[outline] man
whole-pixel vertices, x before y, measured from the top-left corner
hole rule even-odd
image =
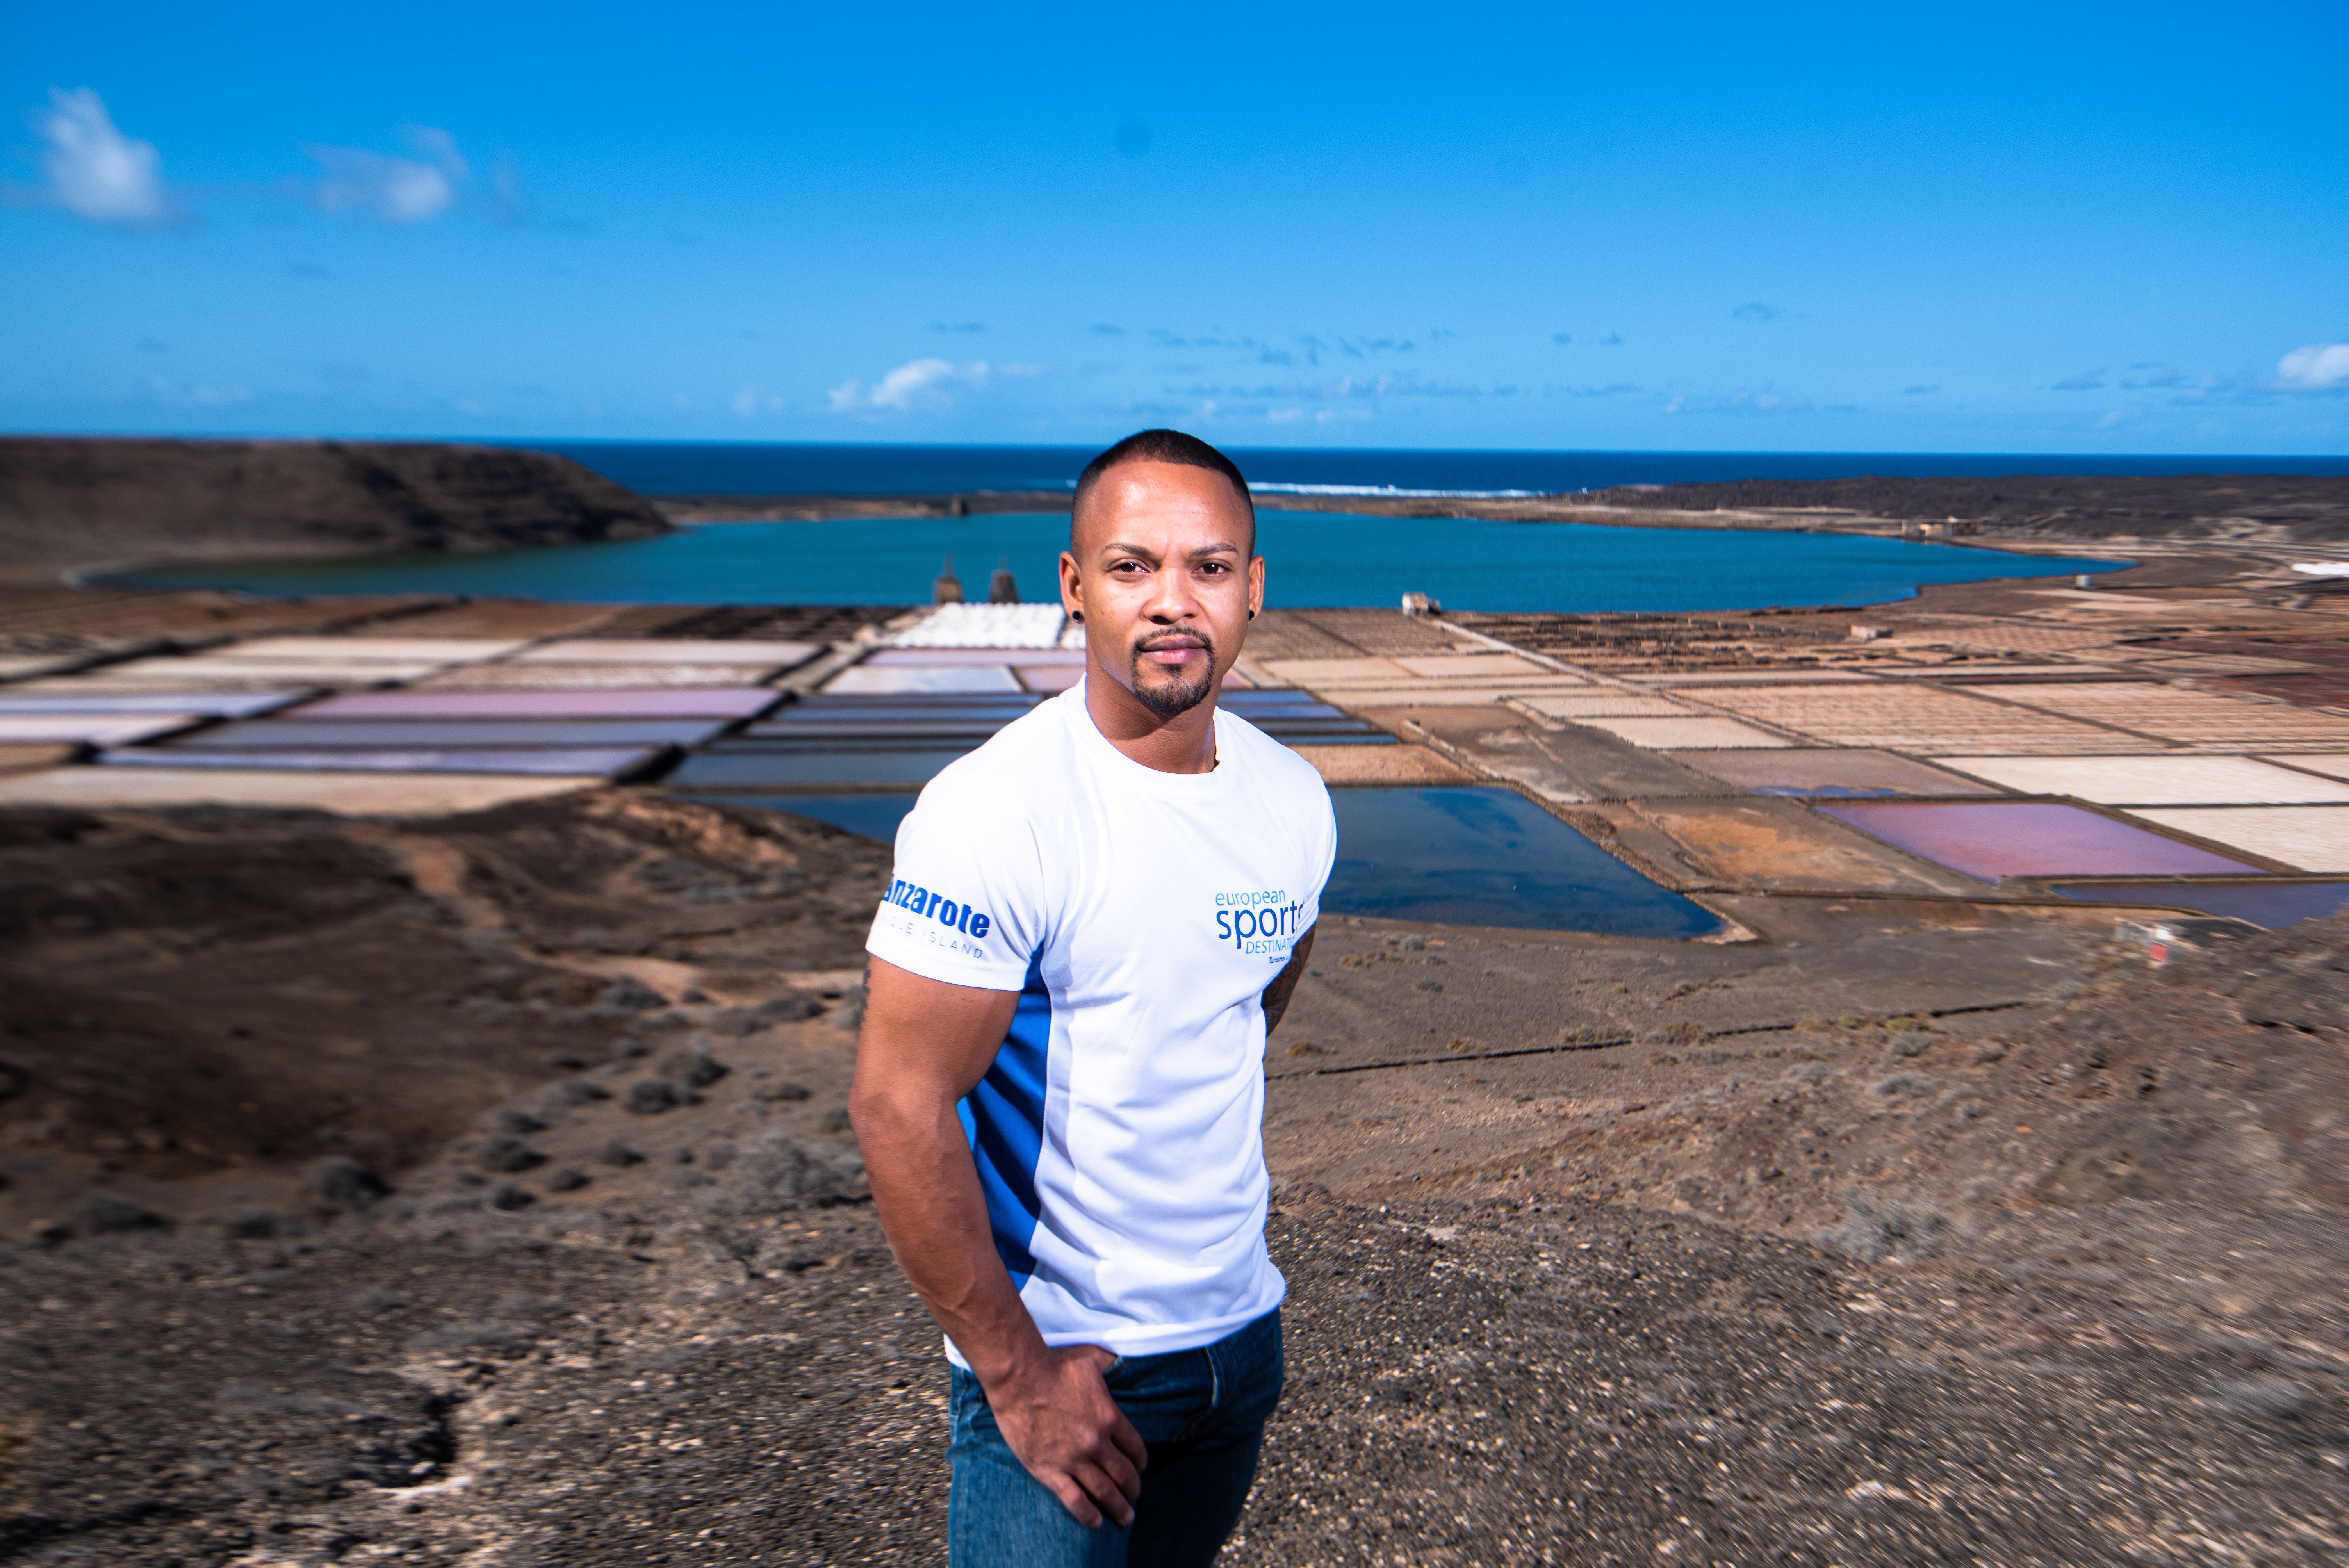
[[[851,1109],[882,1221],[901,1265],[946,1334],[952,1365],[950,1553],[957,1567],[1209,1563],[1239,1515],[1283,1376],[1278,1316],[1286,1284],[1266,1253],[1262,1053],[1305,964],[1336,842],[1329,795],[1311,766],[1216,704],[1265,589],[1252,504],[1237,467],[1205,441],[1152,429],[1112,446],[1082,471],[1061,573],[1063,604],[1086,633],[1085,678],[937,775],[899,830],[894,883],[867,943],[873,960]]]

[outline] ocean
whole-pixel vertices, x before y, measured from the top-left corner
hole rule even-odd
[[[1830,479],[1859,475],[2143,474],[2262,472],[2349,475],[2349,458],[2164,457],[2058,455],[1464,450],[1233,448],[1230,452],[1258,492],[1479,497],[1570,491],[1624,484],[1725,481],[1744,479]],[[507,444],[561,453],[643,494],[868,494],[1069,490],[1096,447],[943,445],[519,441]]]
[[[1920,583],[2113,570],[2127,563],[2110,559],[2037,556],[1843,534],[1625,528],[1455,518],[1410,519],[1259,508],[1259,549],[1268,560],[1268,603],[1275,607],[1396,606],[1404,592],[1427,593],[1454,611],[1692,611],[1878,603],[1911,596]],[[1057,598],[1056,562],[1068,532],[1066,512],[877,521],[703,524],[662,538],[462,556],[277,563],[225,563],[121,580],[154,586],[232,588],[272,595],[433,593],[603,602],[913,604],[930,601],[932,582],[949,557],[968,597],[983,597],[998,563],[1011,569],[1021,598],[1035,603]]]

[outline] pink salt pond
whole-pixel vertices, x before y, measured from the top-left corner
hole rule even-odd
[[[2046,802],[1986,802],[1950,804],[1859,804],[1820,807],[1823,813],[1940,865],[1989,881],[2019,876],[2127,875],[2185,875],[2257,872],[2257,868],[2075,806]]]

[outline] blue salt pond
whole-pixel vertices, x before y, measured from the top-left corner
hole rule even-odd
[[[687,787],[670,791],[679,797],[717,804],[757,808],[793,813],[886,843],[894,843],[898,826],[916,799],[916,793],[901,792],[760,794],[756,793],[700,791]]]
[[[1324,913],[1512,928],[1587,931],[1642,937],[1687,938],[1720,930],[1719,917],[1642,876],[1554,817],[1510,790],[1490,788],[1343,788],[1331,790],[1339,824],[1339,855],[1321,905]]]
[[[2210,915],[2238,918],[2266,929],[2279,929],[2337,913],[2349,903],[2349,882],[2299,882],[2247,881],[2231,882],[2176,882],[2057,886],[2053,890],[2068,898],[2087,902],[2152,905],[2195,910]]]
[[[1340,832],[1339,858],[1322,901],[1323,913],[1511,928],[1584,931],[1657,938],[1685,938],[1721,929],[1717,916],[1640,875],[1552,816],[1509,790],[1485,788],[1345,788],[1331,790]],[[713,802],[758,806],[809,817],[887,842],[916,799],[914,793],[697,793],[689,787],[678,792]]]
[[[819,744],[799,745],[734,742],[688,755],[666,781],[682,792],[702,789],[773,790],[800,786],[922,784],[968,751],[971,746],[944,745],[871,746]]]

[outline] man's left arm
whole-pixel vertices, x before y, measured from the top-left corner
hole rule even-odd
[[[1309,928],[1296,940],[1289,961],[1262,994],[1262,1001],[1268,1039],[1281,1021],[1296,987],[1304,974],[1319,922]]]

